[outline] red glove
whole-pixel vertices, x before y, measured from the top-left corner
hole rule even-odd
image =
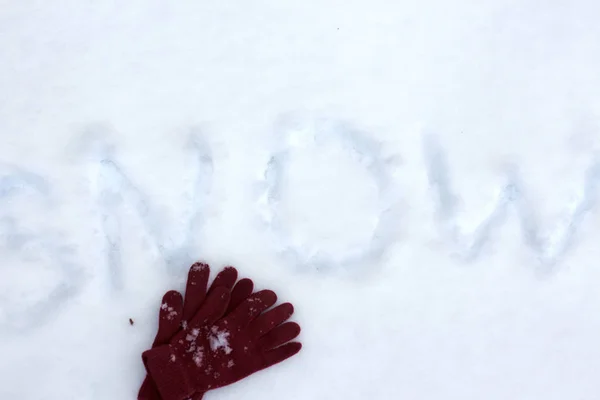
[[[171,338],[180,331],[198,310],[202,304],[207,294],[213,292],[215,288],[222,287],[230,290],[235,285],[231,293],[231,298],[229,306],[231,310],[237,306],[253,292],[253,281],[244,278],[235,284],[238,274],[236,269],[232,267],[227,267],[217,275],[207,292],[207,286],[210,273],[209,265],[201,263],[195,263],[189,271],[184,301],[180,293],[173,291],[167,292],[164,296],[160,308],[158,330],[152,348],[168,344]],[[147,375],[138,393],[138,400],[162,400],[158,391],[152,380]],[[204,393],[196,393],[192,399],[201,400]]]
[[[300,352],[301,344],[296,342],[285,343],[299,336],[300,328],[298,324],[286,321],[293,314],[293,307],[289,302],[262,313],[276,303],[277,297],[273,291],[265,290],[250,295],[224,317],[230,298],[229,291],[223,287],[216,287],[207,297],[197,313],[188,324],[187,329],[179,332],[170,340],[169,344],[156,347],[143,353],[142,357],[147,370],[160,394],[162,400],[186,400],[195,393],[201,393],[236,382],[253,373],[278,363]]]

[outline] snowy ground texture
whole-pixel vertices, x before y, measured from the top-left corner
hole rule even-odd
[[[596,1],[433,0],[415,1],[161,1],[2,1],[0,14],[0,400],[133,400],[145,373],[139,355],[153,340],[161,295],[170,288],[182,289],[191,261],[207,261],[215,271],[228,263],[295,306],[304,348],[298,356],[239,383],[210,393],[206,400],[260,399],[593,400],[600,398],[600,203],[600,3]]]

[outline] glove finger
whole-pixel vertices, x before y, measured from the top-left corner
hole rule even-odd
[[[230,296],[229,289],[222,287],[216,287],[212,292],[207,295],[206,299],[198,311],[191,320],[191,326],[198,327],[214,324],[224,313],[228,305]]]
[[[163,297],[159,313],[159,319],[157,333],[152,348],[168,343],[173,336],[177,333],[181,326],[183,310],[183,299],[180,293],[176,291],[168,291]]]
[[[250,325],[249,330],[251,337],[256,338],[264,335],[290,318],[294,311],[293,305],[290,303],[284,303],[258,316]]]
[[[300,334],[301,330],[300,326],[294,322],[288,322],[276,327],[266,334],[259,339],[257,344],[261,349],[265,350],[269,350],[274,349],[296,338]]]
[[[231,319],[233,323],[240,327],[245,327],[263,312],[276,303],[277,299],[275,292],[268,290],[262,290],[251,295],[245,300],[229,315],[227,319]]]
[[[218,287],[224,287],[231,291],[237,279],[238,273],[236,269],[231,266],[227,266],[220,272],[217,275],[213,281],[208,291],[208,295]]]
[[[189,271],[185,294],[183,313],[183,320],[187,321],[192,318],[204,300],[207,292],[207,288],[210,271],[208,264],[197,262],[192,265]]]
[[[181,327],[181,317],[183,313],[183,300],[180,293],[173,291],[168,291],[163,297],[159,313],[159,322],[156,336],[152,348],[168,343],[170,340]],[[152,400],[160,398],[157,390],[152,380],[147,375],[138,391],[138,400]]]
[[[253,285],[253,281],[247,278],[245,278],[237,282],[231,293],[229,305],[226,314],[230,313],[252,294],[254,286]]]
[[[298,342],[292,342],[283,345],[272,350],[268,351],[263,354],[263,368],[269,367],[279,363],[293,356],[299,352],[302,348],[302,344]]]

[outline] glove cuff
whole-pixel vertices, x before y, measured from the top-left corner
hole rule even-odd
[[[157,388],[162,400],[185,400],[191,397],[194,392],[194,389],[185,372],[185,368],[173,350],[170,345],[163,345],[144,352],[141,356],[147,371]]]
[[[152,379],[147,375],[144,380],[139,390],[137,400],[160,400],[160,396]]]

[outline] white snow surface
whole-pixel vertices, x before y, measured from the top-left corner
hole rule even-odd
[[[303,350],[290,360],[206,396],[207,400],[259,399],[594,400],[600,398],[600,217],[597,199],[600,179],[600,3],[596,1],[433,0],[183,1],[3,0],[0,24],[0,400],[133,400],[145,374],[140,355],[153,341],[163,292],[184,288],[187,270],[194,260],[209,262],[213,276],[223,265],[234,265],[261,288],[269,288],[296,307],[293,319],[301,324]]]

